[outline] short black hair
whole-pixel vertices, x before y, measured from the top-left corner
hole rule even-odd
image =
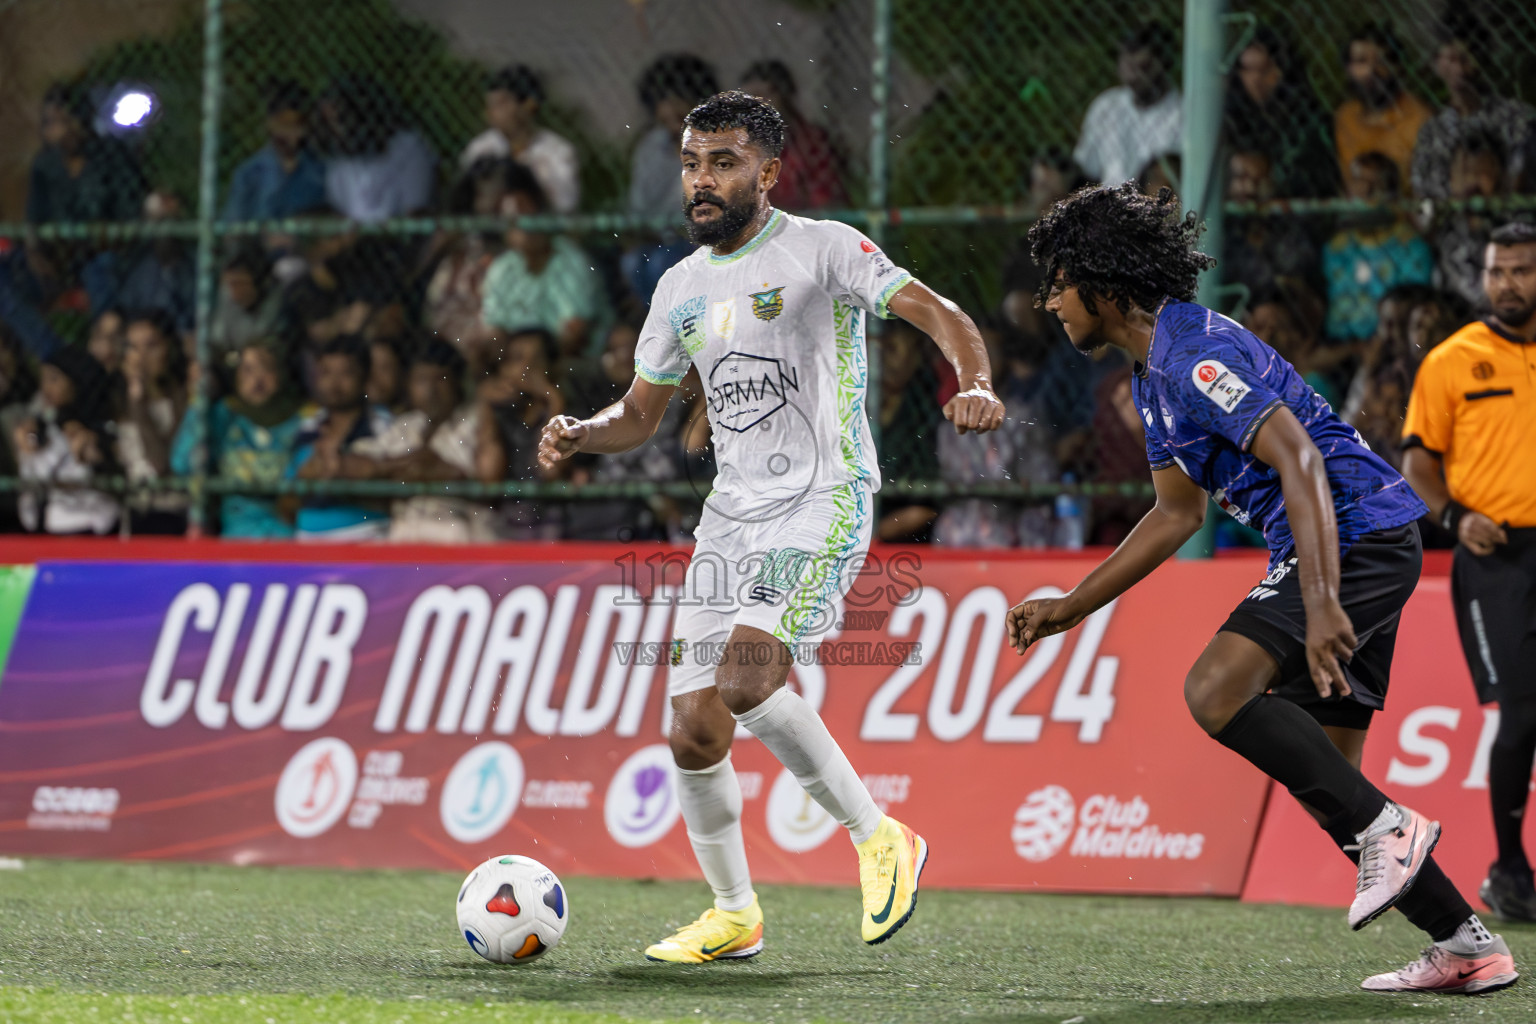
[[[781,95],[787,99],[797,94],[797,85],[791,71],[785,63],[776,59],[766,59],[757,61],[750,65],[742,75],[740,81],[743,85],[749,82],[758,81],[766,82]]]
[[[135,324],[143,322],[149,323],[167,340],[174,342],[177,335],[175,320],[171,313],[164,309],[156,307],[145,307],[131,310],[125,314],[123,325],[125,330]]]
[[[1028,236],[1032,258],[1044,273],[1037,294],[1037,305],[1044,305],[1060,271],[1069,285],[1076,287],[1087,311],[1097,314],[1096,299],[1111,299],[1123,313],[1128,313],[1132,304],[1151,312],[1164,297],[1193,302],[1199,273],[1215,265],[1216,261],[1196,248],[1203,225],[1193,211],[1181,216],[1179,205],[1171,190],[1163,187],[1156,198],[1143,195],[1132,180],[1117,186],[1099,185],[1082,188],[1057,203],[1031,227]]]
[[[370,344],[357,334],[346,334],[337,336],[319,348],[316,356],[317,360],[332,356],[340,356],[352,359],[365,383],[371,372],[371,359]]]
[[[485,92],[504,91],[524,101],[532,99],[542,104],[546,96],[541,78],[535,71],[525,64],[514,64],[503,68],[492,74],[487,81]]]
[[[1396,161],[1389,156],[1377,150],[1372,150],[1357,155],[1353,162],[1367,169],[1374,169],[1382,175],[1386,186],[1393,196],[1401,196],[1401,171]]]
[[[1166,25],[1157,21],[1146,21],[1135,26],[1126,32],[1119,40],[1119,52],[1125,54],[1148,51],[1158,58],[1164,67],[1170,66],[1175,58],[1174,52],[1176,44],[1173,34]]]
[[[289,79],[273,79],[268,82],[265,90],[267,95],[266,108],[268,116],[287,111],[293,111],[307,115],[311,107],[312,98],[308,90],[296,81]]]
[[[1473,157],[1487,155],[1491,155],[1498,163],[1501,169],[1508,166],[1508,148],[1503,140],[1496,132],[1484,127],[1474,127],[1464,131],[1457,142],[1455,154],[1459,155],[1463,153]]]
[[[532,198],[536,207],[541,213],[548,209],[548,197],[533,171],[527,165],[517,161],[507,160],[496,169],[501,175],[504,189],[508,195],[522,194]]]
[[[409,361],[409,366],[428,365],[443,367],[449,371],[449,376],[457,383],[461,384],[467,365],[466,359],[456,346],[437,336],[433,336],[426,339],[416,347]]]
[[[691,110],[684,120],[684,125],[697,131],[714,132],[744,129],[749,141],[764,151],[770,158],[779,156],[784,146],[785,128],[782,116],[768,101],[737,90],[732,90],[715,94]]]
[[[687,54],[669,54],[659,58],[646,68],[639,82],[639,95],[642,105],[651,110],[664,98],[675,96],[697,103],[719,91],[718,81],[712,68],[700,58]]]
[[[1404,66],[1405,54],[1400,41],[1388,25],[1380,22],[1374,22],[1363,26],[1350,34],[1342,49],[1342,59],[1346,64],[1350,58],[1350,50],[1354,42],[1370,42],[1378,47],[1389,64],[1399,69]]]
[[[1511,246],[1529,244],[1536,244],[1536,224],[1522,221],[1513,221],[1500,226],[1492,231],[1489,237],[1490,244],[1501,246]]]

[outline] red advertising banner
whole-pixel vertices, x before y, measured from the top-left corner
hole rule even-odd
[[[1376,714],[1365,749],[1363,770],[1387,795],[1442,823],[1442,835],[1434,857],[1475,907],[1476,893],[1495,851],[1487,788],[1488,758],[1498,723],[1498,709],[1479,707],[1459,643],[1447,577],[1424,576],[1403,614],[1385,712]],[[1354,895],[1355,869],[1286,791],[1277,788],[1268,808],[1243,895],[1245,900],[1347,906]],[[1527,821],[1527,844],[1536,838],[1536,830]]]
[[[674,795],[663,711],[670,633],[687,552],[585,546],[577,559],[465,564],[42,561],[0,688],[0,851],[15,854],[464,869],[496,853],[526,852],[564,873],[697,878]],[[1017,599],[1069,588],[1093,563],[1083,558],[875,550],[816,662],[795,665],[790,680],[821,712],[879,802],[930,839],[929,882],[945,886],[1236,895],[1241,889],[1268,783],[1254,770],[1200,733],[1182,704],[1183,674],[1229,609],[1263,571],[1260,558],[1170,564],[1070,634],[1040,642],[1024,660],[1004,647],[1004,614]],[[755,876],[768,880],[849,884],[856,860],[842,832],[754,739],[742,732],[733,753],[745,796],[744,824]]]

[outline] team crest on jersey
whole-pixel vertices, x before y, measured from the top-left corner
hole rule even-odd
[[[729,341],[733,336],[736,324],[736,299],[733,297],[728,299],[717,301],[713,304],[711,314],[711,324],[715,335],[722,341]]]
[[[1191,379],[1197,389],[1225,412],[1231,413],[1251,389],[1249,385],[1232,372],[1220,360],[1207,359],[1197,362],[1192,368]]]
[[[696,355],[703,346],[705,339],[701,323],[706,309],[706,296],[700,295],[692,298],[671,309],[668,315],[672,328],[690,355]]]
[[[776,318],[783,310],[783,300],[782,295],[783,287],[779,287],[757,293],[752,293],[750,297],[753,301],[753,315],[758,319],[764,321],[770,321]]]

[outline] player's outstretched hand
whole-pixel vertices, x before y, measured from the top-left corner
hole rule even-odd
[[[982,433],[997,429],[1002,423],[1004,416],[1004,406],[990,387],[983,384],[972,387],[953,396],[943,407],[943,415],[954,424],[957,433],[962,435],[970,431]]]
[[[538,463],[546,471],[578,451],[581,441],[587,436],[588,428],[581,420],[571,416],[561,415],[552,418],[543,428],[538,447]]]
[[[1357,641],[1350,619],[1336,599],[1321,607],[1307,609],[1306,616],[1307,633],[1306,650],[1311,677],[1318,694],[1325,699],[1333,694],[1348,695],[1351,691],[1342,666],[1352,659]]]
[[[1075,610],[1066,598],[1047,598],[1023,602],[1011,609],[1006,620],[1009,643],[1020,656],[1037,640],[1071,629],[1080,623],[1086,617],[1086,613]]]
[[[1508,537],[1504,529],[1487,516],[1470,510],[1463,514],[1457,528],[1458,538],[1474,555],[1483,556],[1491,554],[1497,546],[1508,543]]]

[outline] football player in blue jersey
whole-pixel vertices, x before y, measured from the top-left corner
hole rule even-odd
[[[1086,353],[1110,344],[1126,352],[1134,363],[1133,394],[1144,428],[1157,503],[1117,549],[1064,597],[1023,602],[1008,615],[1009,641],[1021,655],[1035,641],[1071,628],[1134,585],[1169,557],[1202,526],[1210,495],[1228,513],[1263,532],[1270,551],[1269,572],[1237,606],[1187,674],[1184,691],[1192,716],[1207,733],[1286,787],[1358,864],[1357,891],[1347,919],[1356,930],[1395,905],[1433,940],[1418,961],[1362,982],[1371,991],[1481,992],[1506,987],[1519,977],[1506,943],[1488,932],[1431,856],[1440,825],[1390,800],[1358,770],[1367,727],[1385,697],[1400,611],[1417,584],[1422,562],[1416,523],[1426,507],[1398,473],[1369,449],[1280,355],[1233,320],[1193,302],[1197,276],[1215,262],[1196,249],[1201,226],[1193,213],[1182,217],[1170,189],[1148,198],[1130,184],[1084,188],[1055,205],[1029,232],[1032,256],[1045,272],[1038,302],[1058,317],[1075,347]]]

